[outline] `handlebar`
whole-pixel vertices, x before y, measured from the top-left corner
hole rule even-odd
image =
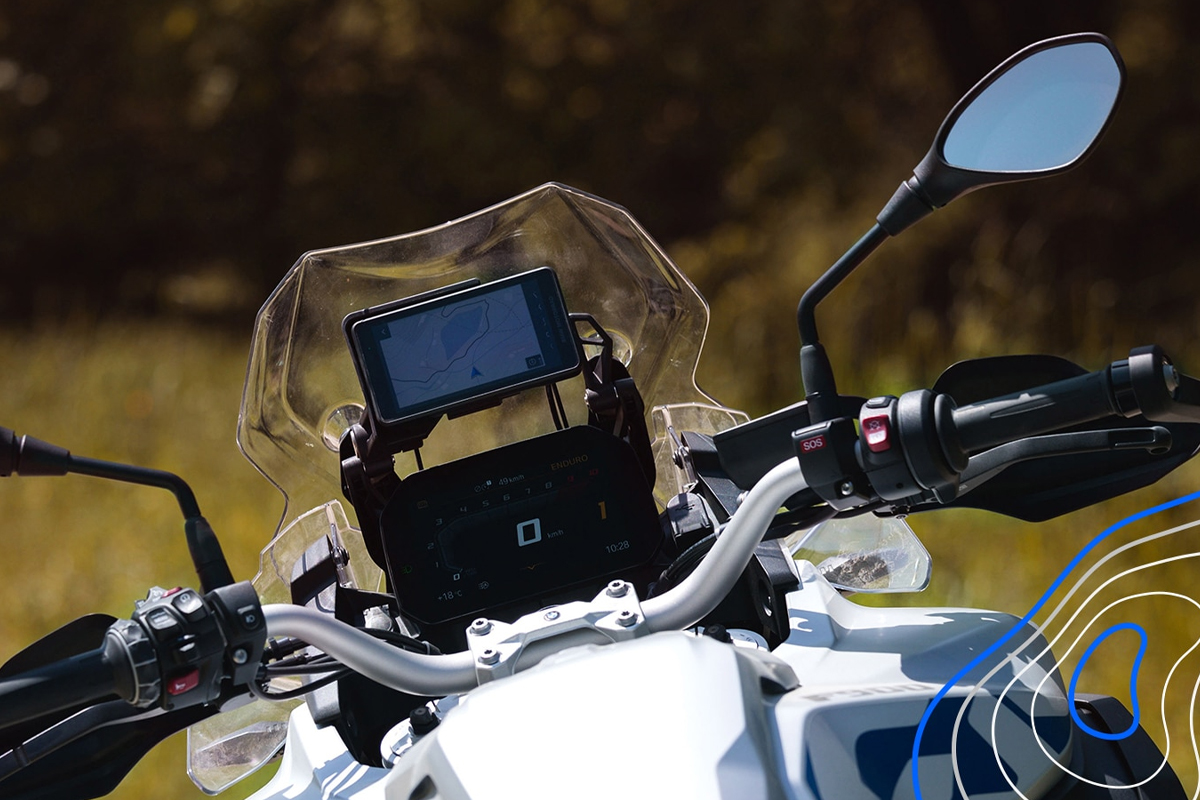
[[[742,573],[777,512],[789,498],[807,488],[798,460],[794,458],[775,466],[748,492],[708,554],[694,571],[678,585],[658,596],[648,599],[641,604],[648,628],[652,631],[680,630],[695,624],[716,608]]]
[[[479,684],[479,668],[471,651],[445,655],[424,655],[401,651],[311,608],[282,604],[263,607],[271,637],[291,636],[313,645],[366,677],[394,689],[424,696],[440,696],[468,691]],[[684,629],[698,622],[719,604],[746,566],[777,510],[787,499],[807,487],[794,457],[773,469],[751,489],[710,552],[693,573],[675,587],[640,604],[647,632]]]
[[[269,635],[273,637],[290,636],[312,645],[369,678],[385,686],[414,694],[438,697],[467,691],[478,686],[471,653],[467,651],[444,655],[423,655],[398,649],[314,609],[288,604],[272,604],[263,607]]]
[[[861,432],[845,417],[810,426],[793,433],[797,454],[769,471],[745,495],[706,558],[681,584],[640,604],[641,621],[634,616],[638,632],[680,630],[692,626],[716,608],[739,578],[777,513],[788,500],[809,487],[835,509],[861,508],[881,500],[903,500],[931,494],[941,503],[952,499],[972,454],[993,451],[998,456],[1005,444],[1111,415],[1200,420],[1200,384],[1176,372],[1159,348],[1140,348],[1104,370],[958,408],[950,397],[925,390],[870,400],[862,407]],[[317,647],[346,666],[385,686],[417,695],[438,696],[466,692],[497,674],[494,650],[429,656],[400,650],[320,612],[295,605],[269,605],[262,609],[256,628],[245,623],[260,610],[250,584],[237,584],[209,593],[202,604],[220,620],[217,653],[228,657],[235,645],[246,649],[226,661],[224,674],[237,672],[236,686],[254,681],[266,635],[292,637]],[[113,694],[137,704],[171,706],[173,689],[148,691],[139,635],[151,641],[157,655],[149,660],[167,674],[182,662],[172,661],[174,634],[164,637],[155,620],[167,627],[194,612],[160,591],[118,630],[111,629],[102,648],[0,682],[0,728]],[[196,702],[209,702],[219,693],[222,673],[204,673]],[[1160,447],[1170,436],[1156,429],[1150,437],[1123,437],[1124,446]],[[596,604],[578,604],[589,611],[578,618],[596,629]],[[521,667],[555,649],[541,646]],[[507,628],[521,636],[521,620]],[[220,655],[206,657],[219,666]],[[196,683],[180,689],[185,696]],[[524,632],[540,623],[531,620]]]
[[[1116,361],[1102,370],[954,409],[951,413],[954,434],[963,450],[971,454],[1019,439],[1110,416],[1131,417],[1141,415],[1154,422],[1200,422],[1200,400],[1194,392],[1197,381],[1178,372],[1160,347],[1150,346],[1132,349],[1129,358]]]
[[[202,596],[191,589],[152,589],[129,620],[116,620],[106,631],[103,644],[94,650],[63,658],[0,680],[0,730],[83,704],[89,704],[108,697],[118,697],[139,709],[163,708],[166,712],[212,702],[221,696],[225,683],[243,687],[256,678],[266,639],[266,628],[256,592],[248,581],[222,587]]]
[[[1016,440],[1111,416],[1132,416],[1138,412],[1124,413],[1115,400],[1110,368],[1049,384],[1029,390],[954,408],[950,413],[950,427],[942,431],[943,442],[968,454],[974,454]]]

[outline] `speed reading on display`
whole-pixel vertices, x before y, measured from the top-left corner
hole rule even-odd
[[[390,575],[403,609],[421,623],[434,624],[608,576],[647,564],[654,556],[662,539],[657,509],[641,478],[635,456],[626,443],[594,427],[580,425],[459,461],[432,467],[406,477],[380,518]],[[527,465],[518,472],[512,469],[513,463]]]

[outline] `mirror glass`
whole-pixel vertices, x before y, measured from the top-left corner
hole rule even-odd
[[[957,118],[945,138],[941,154],[946,164],[968,170],[991,172],[1034,172],[1064,167],[1082,156],[1103,128],[1115,104],[1121,83],[1121,71],[1109,49],[1099,42],[1077,42],[1035,52],[1006,71],[974,98]]]

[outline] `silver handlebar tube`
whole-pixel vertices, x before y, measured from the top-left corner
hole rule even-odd
[[[654,632],[683,629],[694,625],[717,606],[741,575],[775,515],[789,497],[806,488],[797,458],[792,458],[773,468],[750,490],[729,522],[699,566],[680,584],[661,595],[641,602],[642,610],[649,629]]]
[[[312,645],[376,682],[397,690],[424,696],[439,697],[468,691],[479,686],[472,656],[469,651],[445,655],[425,655],[408,652],[377,639],[316,610],[288,604],[270,604],[263,607],[269,635],[273,637],[290,636]]]
[[[682,630],[695,624],[718,605],[739,578],[776,513],[788,498],[807,487],[796,457],[774,467],[751,489],[705,558],[685,580],[662,595],[640,603],[648,632]],[[318,611],[288,604],[272,604],[263,607],[269,633],[271,637],[291,636],[312,645],[378,683],[408,693],[436,697],[470,691],[479,684],[471,651],[438,656],[415,654],[396,648]]]

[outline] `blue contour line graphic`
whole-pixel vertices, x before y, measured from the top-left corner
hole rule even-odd
[[[1140,711],[1136,687],[1140,666],[1148,645],[1148,638],[1145,629],[1135,623],[1125,622],[1113,625],[1101,633],[1085,651],[1076,667],[1071,679],[1068,692],[1068,705],[1070,713],[1077,725],[1088,734],[1096,738],[1111,741],[1125,739],[1136,731],[1140,723]],[[1124,732],[1108,733],[1096,730],[1084,722],[1079,715],[1075,705],[1076,684],[1081,673],[1088,660],[1099,645],[1111,635],[1120,630],[1135,630],[1140,638],[1140,645],[1133,663],[1130,679],[1130,693],[1133,719],[1129,727]]]
[[[919,777],[919,751],[925,729],[936,705],[962,679],[1027,625],[1081,561],[1099,544],[1121,528],[1152,515],[1200,498],[1200,492],[1195,492],[1136,513],[1114,524],[1093,538],[1068,564],[1027,613],[1003,636],[973,659],[949,680],[936,694],[927,707],[918,725],[912,748],[911,772],[913,789],[917,800],[923,800]]]

